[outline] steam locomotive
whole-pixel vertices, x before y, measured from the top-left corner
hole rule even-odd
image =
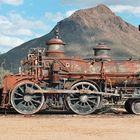
[[[107,104],[112,104],[116,105],[122,102],[125,108],[128,113],[140,114],[140,60],[130,58],[126,60],[112,60],[107,53],[111,50],[107,46],[103,44],[98,44],[94,49],[94,57],[89,59],[85,59],[73,57],[66,57],[64,54],[64,48],[65,44],[59,37],[59,31],[57,28],[54,33],[55,37],[49,40],[46,44],[48,48],[34,48],[30,50],[26,58],[21,61],[21,66],[18,74],[14,74],[6,75],[3,80],[3,84],[0,90],[0,108],[12,108],[19,113],[24,114],[33,114],[43,110],[70,110],[78,114],[84,115],[94,113],[98,109],[103,106]]]

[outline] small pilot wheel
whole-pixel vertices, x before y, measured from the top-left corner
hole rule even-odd
[[[131,107],[133,113],[139,115],[140,115],[140,99],[136,99],[134,100],[133,101]]]
[[[78,93],[72,94],[71,94],[67,97],[67,101],[68,105],[72,111],[73,111],[78,114],[85,115],[93,113],[97,108],[99,105],[100,101],[100,97],[99,95],[91,94],[86,94],[86,90],[94,91],[98,91],[98,88],[97,90],[96,86],[89,82],[79,82],[75,84],[71,87],[71,90],[85,90],[85,93],[83,94]]]
[[[31,82],[21,82],[23,83],[18,84],[13,90],[11,94],[11,103],[14,109],[18,112],[22,114],[33,114],[39,111],[43,105],[44,103],[44,95],[40,93],[36,93],[34,94],[28,93],[27,88],[32,90],[36,90],[41,89],[39,86]]]

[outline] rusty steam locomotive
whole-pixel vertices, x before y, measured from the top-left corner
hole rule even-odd
[[[94,57],[90,59],[85,59],[73,57],[66,57],[64,54],[64,48],[65,44],[59,37],[58,28],[55,32],[55,38],[50,39],[46,44],[48,48],[34,48],[30,50],[26,58],[22,60],[21,64],[21,68],[19,73],[14,75],[6,75],[3,81],[3,85],[0,90],[0,108],[13,108],[18,112],[22,114],[33,114],[38,112],[42,110],[71,110],[76,113],[85,115],[90,114],[96,111],[97,109],[106,104],[115,104],[117,105],[120,101],[124,101],[124,106],[128,113],[140,114],[140,60],[129,59],[125,60],[112,60],[107,54],[110,49],[103,44],[99,44],[98,46],[94,48]]]

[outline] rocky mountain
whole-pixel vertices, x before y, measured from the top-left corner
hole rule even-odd
[[[95,7],[87,9],[82,9],[77,11],[69,17],[59,22],[58,23],[57,25],[60,31],[60,35],[61,37],[67,44],[65,47],[65,51],[66,55],[73,56],[77,56],[88,57],[92,56],[92,48],[96,46],[99,42],[103,42],[104,43],[112,49],[112,51],[111,55],[114,57],[118,56],[121,57],[131,57],[129,56],[139,57],[140,49],[140,33],[137,28],[126,22],[122,19],[114,14],[109,8],[104,5],[99,5]],[[6,64],[5,68],[6,67],[10,69],[17,70],[17,68],[21,59],[26,56],[29,49],[35,47],[46,47],[45,42],[51,38],[52,36],[53,38],[53,32],[56,27],[54,27],[50,33],[25,43],[15,48],[0,56],[0,64],[5,58]]]

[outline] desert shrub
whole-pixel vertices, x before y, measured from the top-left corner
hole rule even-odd
[[[3,81],[3,77],[8,74],[10,74],[10,71],[8,70],[6,70],[1,67],[0,68],[0,83],[1,85]]]

